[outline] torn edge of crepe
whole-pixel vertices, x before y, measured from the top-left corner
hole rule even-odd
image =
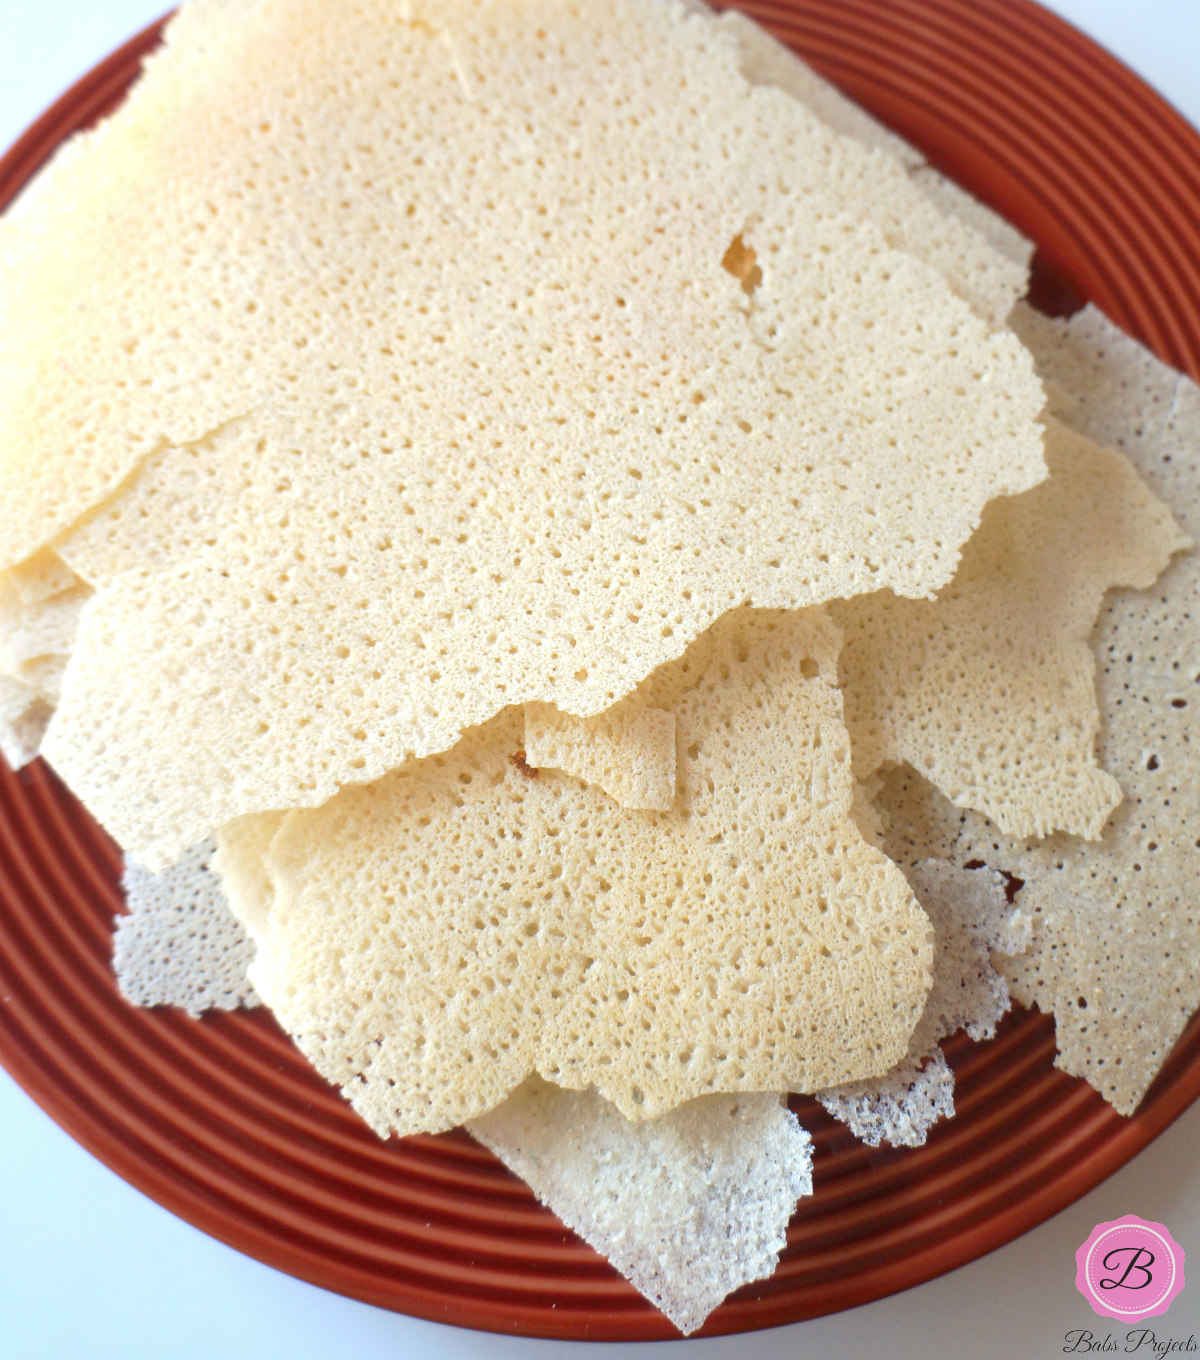
[[[1121,797],[1121,787],[1096,757],[1099,722],[1095,657],[1088,642],[1108,591],[1120,586],[1148,587],[1191,542],[1127,457],[1048,419],[1045,452],[1052,476],[1031,491],[988,504],[979,529],[966,546],[953,582],[933,600],[901,600],[886,591],[837,602],[831,612],[846,636],[838,666],[857,775],[863,779],[886,761],[908,761],[957,804],[981,811],[1008,835],[1041,836],[1063,829],[1095,841]]]
[[[92,592],[51,549],[44,550],[25,562],[0,573],[0,752],[12,770],[19,770],[38,756],[59,696],[81,610]]]
[[[933,1124],[954,1114],[954,1075],[937,1043],[962,1028],[973,1040],[993,1038],[999,1021],[1012,1005],[1007,983],[992,961],[992,951],[1010,958],[1022,954],[1029,945],[1030,925],[1021,912],[1010,910],[1002,874],[984,869],[968,870],[942,860],[930,859],[905,866],[906,877],[934,926],[933,987],[904,1059],[882,1078],[845,1084],[815,1097],[827,1111],[869,1145],[922,1146]]]
[[[468,1123],[467,1129],[531,1187],[539,1199],[603,1256],[685,1334],[695,1331],[731,1291],[773,1273],[798,1198],[812,1194],[812,1140],[780,1095],[703,1096],[649,1123],[633,1124],[593,1091],[567,1092],[534,1077],[493,1111]]]
[[[0,752],[11,769],[17,771],[37,757],[46,730],[53,713],[53,708],[35,687],[0,672]]]
[[[907,1057],[882,1079],[872,1083],[857,1083],[815,1097],[829,1114],[869,1146],[876,1147],[885,1142],[894,1147],[919,1147],[925,1143],[930,1129],[941,1120],[951,1118],[955,1112],[955,1076],[940,1048],[935,1046],[933,1053],[923,1057]]]
[[[175,865],[155,875],[127,860],[122,882],[130,914],[118,917],[113,942],[113,963],[119,990],[135,1006],[169,1005],[183,1009],[194,1018],[211,1009],[229,1010],[260,1003],[246,975],[255,947],[229,909],[220,882],[212,868],[215,843],[210,839],[186,853]]]
[[[525,734],[525,760],[531,769],[552,768],[604,789],[621,807],[669,812],[676,795],[676,738],[674,713],[646,705],[635,693],[590,719],[565,714],[549,703],[529,703],[524,706]]]

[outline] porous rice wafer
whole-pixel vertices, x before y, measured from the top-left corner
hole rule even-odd
[[[931,165],[925,164],[910,170],[910,181],[918,186],[924,195],[944,212],[956,218],[975,230],[997,254],[1009,261],[1014,271],[1014,277],[1021,280],[1020,296],[1023,297],[1028,287],[1030,265],[1034,251],[1034,243],[1006,220]],[[1005,314],[1006,325],[1012,311]]]
[[[938,790],[908,765],[899,765],[879,774],[870,785],[871,806],[877,821],[878,831],[874,835],[861,819],[859,825],[878,847],[905,870],[926,859],[952,859],[961,829],[963,814]]]
[[[631,1123],[593,1092],[564,1091],[534,1077],[500,1106],[468,1125],[469,1131],[505,1162],[560,1218],[606,1258],[684,1333],[692,1332],[730,1291],[773,1272],[798,1198],[812,1193],[812,1143],[780,1095],[705,1096],[651,1122]]]
[[[495,1109],[468,1125],[469,1130],[534,1190],[540,1200],[606,1258],[684,1332],[694,1330],[730,1290],[772,1273],[797,1199],[812,1192],[812,1141],[779,1095],[707,1096],[657,1120],[632,1124],[591,1091],[565,1092],[533,1077]],[[245,974],[253,949],[228,904],[208,846],[187,857],[187,863],[152,879],[130,866],[125,880],[131,914],[118,918],[114,961],[121,990],[134,1005],[173,1005],[196,1015],[209,1009],[259,1004]],[[259,862],[258,882],[242,880],[236,888],[240,912],[262,926],[257,905],[266,876]],[[235,871],[254,870],[255,850],[242,826],[231,834],[238,852],[226,859]],[[269,843],[271,818],[249,818]]]
[[[746,16],[730,10],[713,20],[736,38],[742,72],[754,83],[774,85],[796,98],[837,132],[897,156],[910,172],[919,175],[922,189],[929,196],[933,182],[935,201],[943,189],[952,196],[943,198],[945,208],[973,227],[1019,267],[1006,282],[996,261],[985,262],[983,274],[996,277],[998,292],[990,310],[995,317],[1006,312],[1003,288],[1007,287],[1012,299],[1024,291],[1024,271],[1032,246],[995,214],[936,175],[920,153],[853,104]],[[42,549],[32,558],[0,574],[0,590],[6,597],[13,591],[26,608],[80,585],[73,572],[49,549]],[[64,163],[85,149],[91,139],[84,138],[74,150],[63,154]],[[7,622],[0,616],[0,641],[9,643]],[[48,694],[43,684],[43,697],[57,700],[57,684]],[[9,665],[9,674],[21,679],[17,666]],[[54,176],[48,176],[43,191],[53,199],[47,188]],[[220,39],[219,26],[207,40]],[[60,647],[55,653],[64,657],[70,648]],[[708,13],[702,4],[693,7]],[[212,16],[220,21],[213,5]]]
[[[40,754],[40,745],[61,691],[61,684],[82,610],[92,592],[52,550],[46,548],[27,561],[0,573],[0,673],[8,682],[0,713],[0,748],[12,768],[19,768]]]
[[[37,757],[53,711],[52,704],[32,685],[0,673],[0,752],[11,769],[18,770]]]
[[[1015,998],[1055,1014],[1059,1067],[1085,1079],[1122,1113],[1132,1114],[1200,1000],[1200,979],[1195,966],[1200,937],[1195,888],[1200,867],[1200,772],[1192,728],[1200,674],[1200,558],[1194,551],[1175,560],[1150,592],[1120,592],[1106,601],[1095,635],[1102,725],[1099,744],[1100,761],[1120,780],[1126,795],[1098,845],[1059,835],[1034,846],[1005,840],[977,816],[967,816],[956,854],[960,861],[980,859],[1025,881],[1017,901],[1033,923],[1029,954],[1004,966]],[[1049,379],[1056,411],[1092,436],[1121,448],[1193,537],[1200,529],[1200,387],[1168,368],[1091,307],[1064,322],[1026,315],[1021,328]]]
[[[68,658],[73,645],[82,609],[94,592],[79,580],[65,590],[34,600],[24,599],[10,573],[0,575],[0,671],[14,678],[30,680],[29,667],[47,657]]]
[[[751,459],[714,469],[696,451],[713,448],[705,429],[724,420],[715,403],[687,401],[697,443],[676,449],[693,483],[631,464],[627,446],[608,476],[593,457],[564,507],[560,466],[546,459],[545,505],[532,521],[526,496],[541,505],[535,474],[508,477],[489,453],[493,487],[450,482],[432,463],[397,485],[388,455],[369,459],[352,440],[321,445],[274,428],[273,477],[261,476],[262,427],[243,421],[218,438],[242,494],[226,514],[205,518],[216,541],[188,562],[148,574],[123,571],[90,603],[46,750],[54,765],[130,854],[150,867],[162,866],[216,827],[247,811],[321,803],[346,782],[375,778],[413,756],[448,747],[462,730],[509,701],[540,699],[582,716],[602,710],[732,604],[801,605],[811,596],[867,588],[925,555],[901,502],[915,499],[908,477],[935,466],[926,441],[906,471],[900,426],[930,407],[911,398],[900,417],[884,409],[898,397],[879,392],[881,464],[874,475],[862,458],[840,471],[825,491],[806,498],[771,440],[760,438]],[[922,530],[946,551],[963,504],[943,482],[936,509],[925,503]],[[862,321],[883,327],[878,291],[864,284]],[[995,449],[997,412],[984,402],[978,436]],[[861,429],[872,405],[864,388],[844,419]],[[780,484],[775,532],[768,527],[764,498],[773,482]],[[815,558],[840,581],[823,588],[805,564]],[[156,519],[154,533],[179,542],[175,519]],[[407,547],[397,547],[404,525],[429,525]],[[826,420],[816,397],[801,404],[808,418]],[[329,477],[349,469],[351,474],[331,497]],[[860,496],[850,484],[855,477],[871,480]],[[877,510],[896,488],[889,516]],[[884,540],[904,539],[900,554]]]
[[[266,854],[287,813],[251,814],[228,824],[217,833],[212,868],[220,879],[227,902],[252,940],[261,939],[274,896],[274,887],[265,864]]]
[[[825,1109],[869,1145],[922,1146],[933,1123],[954,1114],[954,1076],[937,1043],[962,1029],[975,1041],[994,1037],[997,1023],[1011,1006],[1008,987],[992,962],[992,954],[1019,955],[1028,946],[1029,926],[1023,915],[1010,911],[1001,874],[984,870],[970,871],[936,859],[916,863],[906,871],[909,882],[934,928],[933,986],[904,1058],[882,1078],[854,1083],[816,1095]]]
[[[532,778],[511,760],[523,733],[519,710],[467,735],[452,753],[416,763],[374,785],[345,791],[322,809],[289,813],[266,855],[275,890],[251,978],[300,1047],[378,1132],[440,1129],[465,1121],[498,1103],[533,1070],[570,1089],[593,1084],[629,1118],[649,1118],[697,1095],[725,1090],[811,1090],[885,1071],[903,1054],[930,985],[928,925],[898,869],[863,841],[850,817],[853,785],[835,675],[838,636],[819,613],[740,611],[717,625],[704,667],[691,667],[687,655],[656,676],[646,701],[674,711],[684,762],[674,807],[668,814],[622,810],[605,795],[547,771]]]
[[[52,548],[43,548],[26,560],[0,573],[0,588],[6,594],[11,592],[25,605],[35,604],[68,591],[80,584],[78,577]]]
[[[995,280],[993,299],[988,314],[1005,321],[1012,307],[1026,292],[1033,243],[1007,221],[928,164],[924,154],[848,98],[749,17],[735,10],[726,10],[716,21],[737,38],[742,72],[754,83],[775,86],[800,102],[836,133],[887,154],[902,164],[912,180],[937,207],[971,227],[995,254],[990,257],[980,253],[987,275]]]
[[[1095,840],[1121,795],[1119,783],[1096,761],[1095,742],[1100,719],[1095,692],[1095,663],[1088,641],[1106,590],[1116,586],[1147,587],[1189,541],[1122,454],[1102,448],[1053,420],[1046,427],[1050,479],[1027,493],[990,504],[953,580],[934,601],[901,600],[886,592],[834,604],[831,612],[846,634],[840,668],[857,778],[866,779],[885,763],[908,762],[959,806],[976,808],[1011,835],[1042,836],[1060,828]]]
[[[129,912],[117,918],[113,942],[113,965],[120,991],[131,1003],[141,1006],[168,1005],[181,1008],[195,1018],[211,1009],[230,1010],[259,1003],[246,975],[254,948],[243,928],[230,911],[220,880],[210,871],[215,845],[211,841],[192,850],[171,868],[155,876],[128,862],[121,881]]]
[[[982,811],[1007,833],[1040,836],[1061,828],[1095,839],[1121,796],[1120,785],[1096,762],[1095,743],[1100,718],[1095,692],[1095,662],[1087,641],[1107,588],[1149,585],[1188,540],[1124,457],[1051,420],[1046,433],[1051,479],[1020,496],[991,503],[954,579],[934,601],[903,600],[885,591],[829,606],[846,637],[839,665],[857,779],[868,782],[881,767],[907,762],[958,804]],[[605,716],[606,763],[648,763],[645,734],[617,708]],[[571,732],[572,719],[558,718],[557,731]],[[587,730],[578,726],[573,741],[586,744]]]
[[[158,371],[167,347],[183,381],[203,383],[207,349],[238,354],[239,395],[213,438],[219,513],[204,514],[203,552],[186,554],[188,513],[156,517],[152,532],[174,546],[173,566],[148,580],[123,573],[90,605],[46,753],[131,855],[153,869],[242,813],[323,802],[340,788],[444,748],[509,702],[542,701],[583,717],[606,709],[731,606],[797,607],[886,585],[923,596],[945,582],[986,501],[1041,479],[1040,390],[1021,347],[977,318],[918,252],[969,290],[981,278],[977,236],[936,212],[887,158],[836,137],[784,93],[745,82],[734,41],[717,25],[660,3],[450,5],[432,27],[397,23],[391,6],[364,5],[353,21],[321,4],[262,2],[229,7],[217,58],[195,52],[168,125],[180,128],[178,175],[207,193],[199,231],[192,192],[178,194],[179,222],[147,251],[171,279],[155,296],[139,351]],[[757,284],[722,267],[735,241],[754,254]],[[182,62],[192,22],[184,11],[165,61]],[[103,585],[65,541],[61,549],[84,578]],[[123,239],[114,279],[140,253]],[[190,456],[172,447],[158,461],[173,468]]]
[[[909,172],[926,163],[925,155],[910,143],[874,118],[748,16],[732,8],[714,17],[716,23],[737,40],[740,71],[754,84],[775,87],[801,103],[826,125],[840,135],[886,154]],[[1019,291],[1012,294],[1014,303],[1020,295]]]

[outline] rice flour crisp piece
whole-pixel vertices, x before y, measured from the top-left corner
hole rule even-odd
[[[838,137],[783,92],[746,82],[733,38],[711,22],[659,3],[447,5],[410,24],[380,1],[346,14],[306,0],[224,5],[220,25],[201,0],[181,14],[154,80],[181,75],[145,137],[178,148],[179,195],[157,195],[144,251],[135,232],[81,293],[89,325],[108,314],[118,350],[139,322],[140,343],[122,360],[222,396],[201,432],[155,434],[155,465],[176,511],[134,524],[137,561],[119,552],[59,550],[100,595],[89,605],[46,750],[58,769],[137,861],[156,868],[242,813],[323,802],[340,789],[441,749],[509,703],[545,702],[583,718],[603,711],[737,604],[790,609],[885,586],[923,597],[947,581],[986,501],[1041,479],[1040,387],[1016,338],[989,328],[936,270],[966,297],[980,280],[977,236],[938,213],[890,160]],[[101,480],[147,459],[143,433],[89,446]],[[194,474],[196,448],[212,460],[201,514],[174,478]],[[150,282],[127,277],[135,259],[154,259],[153,309],[128,310]],[[135,474],[92,525],[141,495]],[[120,385],[108,393],[107,428],[124,429]],[[745,276],[726,262],[736,242],[756,261]]]
[[[753,83],[777,86],[787,92],[839,133],[898,157],[911,173],[918,176],[924,194],[941,203],[944,210],[968,223],[1024,272],[1032,247],[1003,220],[951,184],[925,164],[922,155],[851,102],[751,20],[734,10],[712,18],[737,39],[742,71]],[[6,597],[14,590],[26,609],[45,600],[57,616],[63,613],[64,600],[50,601],[82,583],[50,549],[44,549],[0,577],[0,589]],[[995,261],[985,261],[983,273],[996,278],[996,300],[986,306],[995,317],[1005,313],[1009,302],[1025,291],[1025,273],[1015,271],[1008,280]],[[0,600],[0,641],[8,652],[10,640],[8,612]],[[21,661],[7,661],[7,671],[15,678],[21,678]],[[57,700],[57,675],[44,698]],[[63,658],[70,652],[68,644],[54,650]],[[44,683],[35,673],[35,687]],[[702,4],[694,7],[709,14]]]
[[[1200,557],[1194,552],[1178,557],[1150,591],[1117,593],[1106,602],[1094,637],[1102,724],[1098,752],[1102,764],[1119,779],[1126,795],[1097,846],[1060,835],[1032,846],[1004,839],[978,817],[967,816],[957,852],[959,860],[978,858],[1025,881],[1017,902],[1033,923],[1030,953],[1005,965],[1015,999],[1055,1014],[1059,1067],[1086,1080],[1122,1113],[1133,1113],[1200,1000],[1195,961],[1200,944],[1195,888],[1200,867],[1200,773],[1192,716],[1200,699]],[[1026,315],[1021,327],[1051,385],[1056,410],[1094,437],[1120,447],[1193,538],[1200,530],[1200,388],[1160,362],[1091,307],[1064,322]]]
[[[854,1083],[817,1096],[818,1100],[830,1114],[869,1146],[877,1147],[886,1142],[895,1147],[916,1147],[925,1145],[930,1129],[939,1121],[951,1118],[955,1112],[955,1076],[940,1047],[935,1044],[931,1053],[918,1057],[907,1056],[883,1077],[875,1081]]]
[[[227,903],[250,938],[256,942],[261,940],[274,896],[274,886],[265,865],[265,856],[286,815],[282,812],[245,816],[221,828],[215,838],[215,853],[212,859],[212,869],[220,880]]]
[[[879,825],[878,834],[868,837],[891,859],[906,870],[925,859],[953,859],[964,815],[938,790],[908,765],[900,765],[879,773],[866,787],[870,792],[872,809]]]
[[[0,753],[13,771],[22,768],[40,754],[40,749],[61,690],[61,684],[81,609],[91,592],[51,550],[46,549],[28,561],[0,573]]]
[[[13,678],[35,683],[39,672],[43,672],[48,658],[57,658],[63,668],[71,651],[83,608],[93,593],[89,587],[78,581],[66,590],[34,601],[23,599],[9,574],[0,574],[0,671]],[[45,698],[56,699],[58,693],[46,693]]]
[[[737,38],[742,72],[755,84],[774,86],[794,97],[836,132],[899,159],[921,187],[945,212],[963,219],[1014,265],[1008,297],[996,310],[1006,310],[1025,290],[1033,243],[995,213],[928,165],[922,153],[870,116],[752,20],[734,9],[713,18]],[[636,762],[639,772],[651,762],[661,789],[674,788],[674,745],[667,746],[666,729],[652,731],[642,709],[636,729],[630,722],[617,727],[621,712],[619,704],[598,719],[578,720],[547,705],[529,705],[526,711],[526,741],[530,763],[558,768],[599,784],[625,806],[661,806],[648,796],[643,774],[630,786],[613,769],[614,762]],[[603,743],[603,752],[589,745],[589,739]],[[601,778],[598,763],[602,761],[608,782]],[[710,13],[702,3],[696,9]]]
[[[780,1095],[705,1096],[653,1121],[630,1122],[593,1091],[566,1091],[533,1076],[497,1107],[467,1124],[468,1130],[531,1187],[540,1200],[605,1258],[685,1333],[695,1330],[728,1293],[773,1271],[798,1199],[812,1193],[812,1142]],[[255,817],[221,836],[229,850],[218,858],[239,919],[254,921],[256,935],[264,928],[271,893],[261,858],[275,832],[270,817]]]
[[[916,147],[875,119],[864,109],[846,96],[761,26],[739,11],[731,9],[715,16],[715,22],[737,40],[740,69],[749,81],[757,85],[777,88],[803,105],[823,123],[840,135],[887,154],[909,172],[926,164],[926,158]],[[1020,293],[1014,292],[1011,300],[1015,302]]]
[[[602,1255],[685,1334],[695,1330],[730,1291],[773,1273],[797,1199],[812,1193],[812,1142],[780,1095],[703,1096],[652,1122],[631,1123],[592,1091],[565,1091],[533,1077],[500,1106],[470,1123],[467,1129],[533,1189],[538,1198]]]
[[[40,753],[40,747],[61,690],[61,684],[81,611],[92,591],[48,548],[27,561],[0,573],[0,680],[0,748],[12,769],[21,768]]]
[[[520,711],[507,713],[465,738],[453,752],[411,765],[375,785],[346,790],[322,809],[289,813],[266,854],[275,894],[260,938],[252,981],[300,1047],[378,1132],[448,1128],[493,1107],[534,1071],[572,1090],[593,1085],[628,1118],[652,1118],[698,1095],[727,1091],[812,1090],[885,1071],[904,1053],[930,984],[928,923],[898,869],[863,841],[851,818],[853,785],[835,675],[838,636],[819,614],[741,611],[722,622],[701,667],[686,656],[656,676],[646,701],[674,712],[685,762],[675,803],[667,814],[622,809],[599,791],[545,770],[532,779],[512,762],[524,732]]]
[[[36,688],[29,684],[0,673],[0,752],[12,771],[19,770],[38,756],[53,710],[52,706]]]
[[[503,1103],[468,1126],[471,1132],[534,1190],[540,1200],[592,1246],[684,1332],[693,1331],[728,1293],[773,1271],[798,1199],[812,1193],[812,1142],[780,1095],[705,1096],[658,1120],[631,1124],[592,1091],[566,1092],[533,1077]],[[132,866],[127,875],[132,915],[118,919],[116,946],[122,990],[135,1005],[176,1005],[195,1015],[210,1009],[259,1004],[245,973],[253,952],[232,913],[208,846],[165,875],[149,878]],[[235,831],[236,862],[241,869],[253,866],[254,847]],[[240,916],[257,894],[253,882],[244,879],[235,885]]]
[[[119,989],[128,1000],[138,1006],[168,1005],[181,1008],[194,1017],[212,1009],[228,1010],[259,1004],[247,974],[254,947],[229,909],[224,892],[211,867],[214,845],[210,842],[193,849],[171,868],[155,876],[127,860],[122,881],[129,912],[117,918],[113,947],[113,962]]]
[[[1011,1005],[1007,983],[993,964],[993,953],[1017,957],[1028,945],[1029,923],[1008,906],[1002,875],[984,870],[970,871],[933,858],[910,866],[906,877],[934,926],[933,987],[904,1059],[881,1079],[857,1082],[816,1095],[823,1107],[871,1147],[886,1141],[895,1146],[922,1146],[933,1123],[954,1114],[954,1076],[937,1043],[962,1029],[975,1041],[995,1037],[996,1025]]]
[[[11,594],[23,605],[33,605],[67,592],[80,584],[79,579],[64,561],[50,548],[44,548],[25,561],[9,568],[0,575],[0,591],[7,599]]]
[[[1094,660],[1088,641],[1106,590],[1116,586],[1147,587],[1189,540],[1125,458],[1052,421],[1046,430],[1050,480],[1022,495],[990,504],[953,581],[934,601],[901,600],[887,592],[839,603],[831,608],[847,637],[840,665],[857,775],[862,780],[886,763],[909,763],[961,807],[975,808],[1012,835],[1039,836],[1061,829],[1095,840],[1121,796],[1120,784],[1096,759],[1098,714]]]
[[[685,1332],[693,1331],[729,1292],[773,1272],[797,1199],[812,1193],[812,1143],[781,1095],[704,1096],[657,1120],[632,1124],[592,1091],[566,1092],[533,1077],[499,1106],[471,1123],[468,1129],[533,1189],[536,1195]],[[135,1005],[176,1005],[195,1015],[212,1008],[259,1004],[245,974],[252,951],[229,907],[206,846],[168,874],[150,878],[134,868],[127,874],[132,915],[118,919],[116,954],[122,991]],[[253,864],[254,848],[235,833],[240,866]],[[242,915],[255,888],[241,881],[237,898]]]
[[[975,230],[997,254],[1009,262],[1014,280],[1020,284],[1019,295],[1023,296],[1028,287],[1030,263],[1034,252],[1034,243],[1004,218],[931,165],[923,164],[910,171],[910,178],[921,190],[923,194],[944,212],[955,217]],[[1019,305],[1019,297],[1013,297],[1013,306]],[[1004,316],[1008,325],[1011,309]]]

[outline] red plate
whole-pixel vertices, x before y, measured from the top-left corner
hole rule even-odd
[[[380,1143],[296,1053],[266,1014],[214,1016],[197,1023],[169,1011],[137,1011],[119,999],[109,969],[111,919],[119,904],[117,851],[42,764],[0,780],[0,1060],[47,1112],[112,1169],[178,1215],[244,1252],[316,1284],[397,1311],[476,1328],[564,1338],[668,1338],[675,1330],[463,1133]],[[1134,75],[1072,28],[1025,0],[751,0],[745,8],[1037,241],[1050,278],[1092,300],[1171,363],[1200,376],[1200,136]],[[794,1106],[817,1140],[816,1192],[795,1215],[777,1274],[736,1294],[709,1319],[707,1334],[782,1324],[849,1307],[927,1280],[1012,1239],[1082,1195],[1144,1147],[1200,1093],[1200,1023],[1194,1021],[1136,1117],[1122,1120],[1084,1085],[1053,1070],[1053,1022],[1018,1012],[988,1045],[952,1040],[946,1048],[957,1075],[959,1114],[917,1151],[866,1150],[807,1099]],[[0,163],[0,204],[7,202],[62,138],[114,106],[157,37],[153,28],[110,57],[38,121]]]

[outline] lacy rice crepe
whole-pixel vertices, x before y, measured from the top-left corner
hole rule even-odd
[[[898,163],[834,134],[782,91],[745,80],[737,38],[717,23],[652,0],[571,6],[546,0],[432,7],[404,23],[384,0],[345,13],[315,0],[200,1],[184,10],[134,98],[93,143],[64,160],[8,223],[0,283],[11,304],[54,313],[54,331],[21,326],[23,354],[0,404],[0,470],[21,488],[23,514],[0,534],[0,563],[29,551],[116,491],[87,532],[58,542],[59,552],[98,593],[84,617],[45,752],[122,845],[149,867],[161,867],[238,814],[322,803],[340,789],[442,749],[510,703],[540,700],[582,717],[604,711],[732,607],[796,608],[883,587],[927,597],[949,578],[986,502],[1041,480],[1040,386],[1021,345],[994,324],[1011,302],[1011,264],[923,195]],[[141,166],[152,168],[153,208],[115,232],[80,231],[66,206],[106,185],[134,204],[151,194]],[[69,255],[74,310],[42,304]]]
[[[1056,1013],[1060,1067],[1086,1079],[1122,1112],[1132,1113],[1200,1000],[1192,975],[1194,846],[1187,686],[1200,674],[1187,660],[1195,650],[1195,554],[1185,553],[1166,569],[1155,593],[1115,592],[1102,604],[1105,587],[1150,584],[1196,529],[1196,444],[1200,429],[1198,389],[1089,309],[1070,322],[1051,322],[1024,310],[1018,324],[1050,379],[1055,413],[1126,453],[1105,450],[1083,435],[1051,422],[1051,479],[1033,491],[990,507],[953,585],[932,603],[863,598],[834,608],[849,637],[841,662],[854,755],[860,774],[903,758],[922,769],[941,789],[903,779],[883,784],[888,852],[913,862],[929,854],[1001,868],[1025,882],[1018,903],[1031,928],[1027,954],[992,934],[1015,998]],[[930,1121],[949,1108],[950,1076],[932,1056],[899,1082],[900,1103],[891,1128],[900,1141],[921,1140]],[[1027,844],[1001,836],[978,812],[963,817],[940,802],[942,793],[1024,831],[1067,827],[1099,843],[1061,834]],[[875,1115],[835,1101],[840,1115],[871,1137],[879,1129]],[[1085,638],[1099,610],[1099,672]],[[959,912],[969,912],[974,886],[963,889]]]
[[[967,548],[955,579],[932,601],[907,601],[888,593],[837,603],[832,612],[847,637],[839,663],[858,779],[868,782],[883,765],[908,762],[959,806],[976,809],[1009,834],[1040,837],[1061,829],[1095,840],[1122,796],[1120,785],[1097,758],[1096,662],[1088,642],[1107,591],[1118,586],[1149,587],[1190,540],[1124,457],[1051,420],[1047,428],[1048,480],[1026,494],[993,502]]]
[[[667,814],[622,810],[600,791],[548,772],[535,777],[512,759],[523,730],[519,712],[500,716],[444,756],[415,764],[375,785],[345,792],[320,810],[287,814],[264,859],[275,892],[265,915],[253,865],[227,877],[227,886],[248,885],[258,953],[251,974],[257,988],[304,1052],[378,1131],[432,1132],[487,1111],[533,1072],[572,1089],[593,1086],[629,1119],[653,1118],[698,1095],[721,1091],[813,1090],[886,1071],[904,1054],[930,985],[929,926],[899,870],[863,840],[852,818],[853,783],[834,676],[839,635],[818,612],[738,611],[648,683],[640,697],[675,713],[680,773],[675,803]],[[226,842],[221,866],[239,857]]]
[[[954,1114],[954,1076],[937,1043],[961,1030],[977,1041],[995,1036],[996,1025],[1011,1005],[1008,987],[993,961],[995,955],[1020,956],[1028,945],[1029,922],[1011,915],[1000,875],[968,871],[934,859],[910,865],[906,877],[934,926],[933,986],[904,1058],[880,1080],[855,1082],[817,1094],[826,1110],[872,1147],[886,1140],[893,1146],[921,1146],[934,1122]]]
[[[978,813],[960,814],[933,788],[912,776],[888,779],[881,793],[889,850],[895,857],[932,855],[1001,869],[1022,883],[1015,902],[1032,929],[1026,953],[1000,962],[1016,999],[1055,1014],[1058,1067],[1085,1079],[1121,1113],[1133,1114],[1200,1002],[1195,963],[1200,934],[1194,906],[1200,827],[1195,791],[1200,782],[1189,713],[1200,671],[1200,645],[1195,626],[1199,564],[1194,551],[1176,558],[1151,592],[1116,592],[1105,602],[1092,643],[1098,659],[1099,761],[1120,782],[1124,795],[1097,844],[1061,834],[1030,843],[1003,836]],[[1200,390],[1089,307],[1067,321],[1053,321],[1022,308],[1015,319],[1047,378],[1055,413],[1090,435],[1122,449],[1155,492],[1193,536],[1200,526],[1196,447],[1200,444]]]
[[[1100,721],[1095,684],[1096,664],[1088,640],[1107,591],[1118,586],[1148,587],[1191,541],[1121,453],[1103,447],[1052,419],[1047,423],[1048,480],[1026,493],[990,504],[953,580],[933,601],[905,600],[885,591],[829,606],[845,637],[838,662],[858,781],[869,786],[882,767],[908,762],[958,805],[983,812],[1009,834],[1042,836],[1063,829],[1095,840],[1121,797],[1121,786],[1096,760],[1096,739]],[[525,742],[533,765],[545,764],[598,783],[626,806],[650,806],[648,793],[674,773],[674,750],[665,741],[667,715],[627,702],[592,720],[575,720],[544,705],[526,706]]]
[[[997,837],[980,818],[967,817],[955,853],[961,859],[980,858],[1025,880],[1018,901],[1034,925],[1030,955],[1007,966],[1015,997],[1055,1013],[1059,1067],[1086,1079],[1122,1113],[1133,1113],[1200,1000],[1196,961],[1200,935],[1195,899],[1200,850],[1200,774],[1190,716],[1200,675],[1200,600],[1200,559],[1193,551],[1174,562],[1151,593],[1118,592],[1105,604],[1093,642],[1099,662],[1098,689],[1103,722],[1098,748],[1100,762],[1118,778],[1126,796],[1096,847],[1061,835],[1031,846]],[[1094,436],[1121,448],[1190,533],[1200,532],[1200,388],[1164,365],[1090,307],[1066,322],[1053,322],[1027,312],[1021,327],[1048,378],[1056,411]]]

